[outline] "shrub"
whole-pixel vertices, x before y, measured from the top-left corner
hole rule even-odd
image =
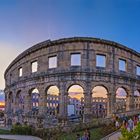
[[[121,131],[122,137],[118,140],[140,140],[140,124],[139,122],[134,130],[129,132],[127,129],[123,128]]]
[[[32,133],[31,129],[32,131],[32,128],[30,126],[24,125],[23,126],[19,124],[16,124],[12,126],[11,133],[14,134],[27,135],[31,135]]]

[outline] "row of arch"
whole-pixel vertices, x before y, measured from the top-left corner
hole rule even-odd
[[[77,116],[82,118],[84,111],[85,102],[84,91],[83,87],[77,84],[73,85],[68,88],[68,97],[66,102],[67,106],[67,115],[70,119],[73,116]],[[38,89],[37,88],[33,88],[29,90],[28,97],[25,97],[21,90],[18,91],[15,97],[15,107],[14,105],[15,110],[15,114],[22,114],[26,108],[25,109],[25,104],[28,104],[28,109],[30,113],[38,114],[39,113],[40,105],[40,94]],[[93,117],[103,117],[107,116],[107,113],[109,109],[108,103],[109,101],[108,93],[109,95],[108,89],[104,86],[97,86],[92,89],[91,110]],[[59,88],[56,86],[51,86],[46,90],[45,99],[45,112],[44,112],[47,117],[56,118],[60,112],[60,93]],[[129,94],[125,88],[121,87],[119,87],[116,92],[115,97],[116,95],[115,111],[118,112],[124,112],[126,111],[126,107],[128,94]],[[139,100],[140,95],[140,91],[137,89],[134,93],[134,100],[135,108],[140,108],[140,98]],[[14,93],[10,92],[7,97],[8,103],[8,110],[14,109],[13,108],[13,94]]]

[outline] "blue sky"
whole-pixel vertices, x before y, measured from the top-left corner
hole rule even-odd
[[[0,63],[1,68],[0,75],[0,88],[3,89],[4,87],[4,82],[3,75],[4,71],[11,61],[20,53],[24,50],[39,42],[49,39],[53,40],[65,37],[84,36],[102,38],[115,41],[127,46],[140,52],[139,39],[140,41],[140,0],[0,0]]]

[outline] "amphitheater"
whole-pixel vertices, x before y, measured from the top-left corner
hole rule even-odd
[[[115,114],[136,114],[140,112],[140,54],[133,50],[118,43],[111,41],[96,38],[82,37],[75,37],[71,38],[65,38],[53,41],[49,40],[39,43],[21,53],[8,67],[5,72],[5,81],[6,85],[5,90],[6,106],[5,110],[6,124],[9,125],[19,122],[20,123],[26,123],[39,126],[45,126],[58,123],[63,121],[78,120],[85,122],[89,122],[95,117],[104,117],[102,118],[110,117]]]

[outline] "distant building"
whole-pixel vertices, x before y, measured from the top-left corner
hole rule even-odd
[[[98,118],[99,117],[105,117],[107,114],[107,98],[99,97],[93,97],[95,98],[91,98],[93,99],[92,104],[92,110],[93,116]]]
[[[70,105],[74,105],[74,109],[75,113],[74,111],[75,114],[73,115],[77,116],[82,115],[83,111],[83,106],[84,106],[82,102],[82,99],[80,100],[76,98],[73,98],[69,97],[68,100],[68,104]]]
[[[5,95],[4,90],[0,90],[0,110],[4,110],[5,108]]]

